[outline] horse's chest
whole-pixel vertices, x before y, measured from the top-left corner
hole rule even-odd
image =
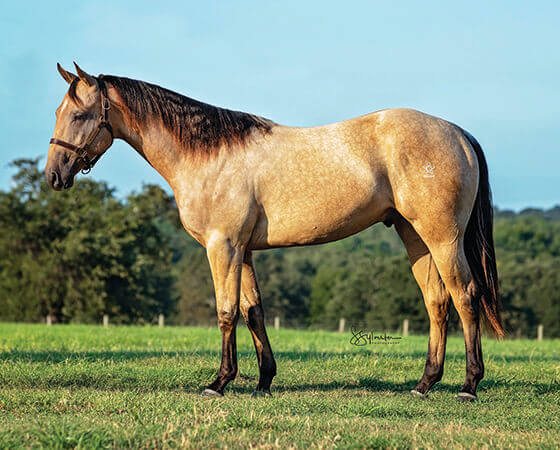
[[[179,213],[182,224],[185,230],[198,242],[202,245],[205,246],[208,224],[208,208],[203,206],[203,202],[200,198],[187,196],[181,196],[178,198],[176,197]]]

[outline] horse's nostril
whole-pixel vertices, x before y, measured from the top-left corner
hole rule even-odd
[[[56,189],[58,189],[62,188],[62,181],[60,176],[58,172],[57,171],[53,171],[52,170],[50,179],[51,183],[51,186]]]

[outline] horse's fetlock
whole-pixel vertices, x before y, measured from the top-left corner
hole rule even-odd
[[[483,379],[485,374],[485,371],[483,366],[479,366],[474,370],[473,375],[474,378],[477,382]]]
[[[430,383],[434,383],[438,382],[442,379],[444,371],[443,365],[431,364],[427,364],[425,368],[424,375],[424,376]]]
[[[467,379],[471,380],[476,384],[481,381],[484,377],[485,373],[484,366],[482,363],[471,363],[473,364],[469,364],[467,372]]]
[[[237,376],[238,371],[237,368],[228,368],[230,369],[225,369],[222,371],[220,373],[221,378],[228,381],[228,382],[234,380]]]
[[[277,369],[276,364],[274,360],[266,360],[268,361],[263,361],[262,368],[261,366],[262,374],[271,378],[277,375]]]

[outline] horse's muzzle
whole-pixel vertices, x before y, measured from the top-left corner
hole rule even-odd
[[[47,181],[51,188],[57,191],[62,191],[60,190],[68,189],[73,186],[74,180],[74,176],[68,176],[64,179],[58,171],[50,169],[46,169],[46,175]]]

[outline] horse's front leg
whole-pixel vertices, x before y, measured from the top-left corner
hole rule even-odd
[[[241,273],[244,250],[241,246],[236,246],[229,239],[220,236],[212,238],[207,246],[207,254],[211,269],[215,290],[218,320],[222,336],[222,350],[221,363],[217,377],[202,393],[206,395],[222,395],[226,385],[236,377],[238,368],[237,361],[236,336],[236,327],[239,315],[239,308]]]
[[[261,298],[253,265],[251,252],[247,250],[244,257],[242,272],[240,309],[253,338],[260,373],[259,380],[256,390],[253,392],[253,396],[263,396],[270,395],[270,386],[273,378],[276,374],[276,365],[269,341],[267,335],[264,322],[264,313],[261,302]]]

